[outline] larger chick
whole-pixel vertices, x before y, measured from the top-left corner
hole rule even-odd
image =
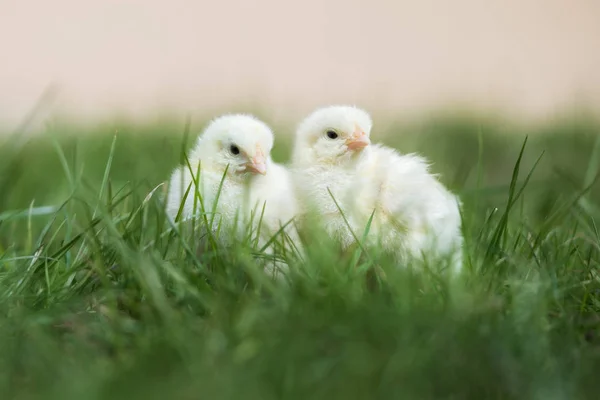
[[[177,215],[187,188],[192,184],[182,210],[182,219],[188,219],[194,215],[194,201],[197,215],[201,212],[201,206],[195,197],[202,197],[204,212],[211,213],[214,207],[216,212],[213,230],[219,230],[222,241],[228,245],[246,235],[248,226],[257,231],[260,222],[259,248],[263,245],[296,215],[298,206],[289,171],[284,167],[272,161],[270,154],[274,140],[273,132],[265,123],[250,115],[233,114],[219,117],[212,121],[200,136],[188,158],[195,176],[200,169],[199,184],[197,189],[193,183],[190,168],[186,165],[177,168],[171,175],[167,203],[167,213],[174,219]],[[295,239],[293,225],[289,224],[285,232]],[[200,196],[195,195],[196,189]],[[212,215],[208,215],[209,222]],[[233,233],[233,237],[227,233]]]
[[[403,155],[388,147],[371,144],[370,136],[372,121],[368,113],[358,108],[347,106],[332,106],[316,110],[298,125],[292,163],[295,173],[297,185],[304,203],[321,215],[327,232],[345,247],[355,242],[355,236],[361,238],[371,216],[374,215],[366,241],[371,245],[379,244],[385,250],[396,255],[399,261],[405,262],[415,257],[430,256],[450,258],[453,270],[458,271],[462,268],[462,246],[461,221],[458,198],[447,190],[429,171],[425,159],[413,154]]]

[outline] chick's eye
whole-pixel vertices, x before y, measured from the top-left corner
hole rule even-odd
[[[235,145],[231,145],[230,148],[230,152],[234,155],[238,155],[240,152],[239,148]]]
[[[331,139],[334,139],[338,138],[338,134],[334,131],[332,130],[328,130],[326,133],[327,137]]]

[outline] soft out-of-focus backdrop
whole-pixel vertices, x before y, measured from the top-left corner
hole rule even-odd
[[[457,104],[469,107],[499,109],[517,116],[544,117],[568,106],[585,104],[592,107],[600,105],[600,3],[594,0],[454,0],[329,0],[279,1],[105,0],[101,1],[57,0],[50,2],[35,0],[3,0],[0,5],[0,125],[16,125],[50,83],[61,89],[53,107],[72,116],[86,118],[109,114],[117,110],[137,116],[167,109],[206,114],[251,103],[268,109],[272,118],[296,117],[319,105],[332,102],[356,103],[374,111],[415,112]]]

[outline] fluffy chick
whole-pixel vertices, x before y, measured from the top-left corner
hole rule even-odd
[[[290,173],[286,168],[272,161],[270,154],[274,140],[273,132],[265,123],[250,115],[234,114],[219,117],[212,121],[200,136],[188,158],[195,176],[200,165],[199,185],[197,189],[202,199],[205,212],[212,212],[216,200],[214,231],[220,226],[220,237],[224,243],[230,244],[235,238],[222,234],[229,231],[239,238],[247,234],[248,224],[252,224],[253,229],[257,229],[260,221],[259,247],[263,245],[284,225],[294,218],[298,209],[298,205]],[[191,188],[183,206],[182,219],[193,218],[194,207],[195,187],[189,167],[185,165],[176,169],[171,175],[166,209],[169,216],[174,219],[182,203],[185,192],[192,182]],[[285,231],[291,236],[295,238],[294,224],[289,224]],[[196,202],[196,213],[201,212],[201,206]]]
[[[357,237],[361,237],[373,213],[373,218],[367,240],[369,245],[380,244],[383,249],[396,255],[399,261],[406,262],[410,257],[435,256],[452,258],[452,268],[458,272],[462,266],[462,243],[460,205],[459,199],[445,188],[429,171],[426,160],[414,154],[403,155],[388,147],[371,144],[370,136],[372,125],[371,117],[363,110],[349,106],[331,106],[316,110],[301,122],[297,129],[292,163],[299,193],[304,203],[321,215],[327,232],[347,247],[356,241],[349,226]]]

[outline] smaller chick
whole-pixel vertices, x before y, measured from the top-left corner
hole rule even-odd
[[[186,189],[191,186],[182,210],[182,219],[188,219],[194,216],[194,202],[196,189],[202,199],[204,213],[210,213],[215,209],[213,232],[219,230],[221,241],[229,246],[234,240],[240,240],[248,233],[247,229],[250,225],[255,232],[260,229],[258,248],[262,247],[286,224],[285,232],[296,241],[294,226],[290,221],[296,216],[298,205],[289,171],[284,167],[272,161],[270,154],[274,141],[273,132],[265,123],[250,115],[240,114],[232,114],[219,117],[211,122],[200,136],[188,158],[194,175],[200,170],[199,185],[195,187],[188,165],[178,167],[171,175],[166,210],[169,216],[175,219],[181,206]],[[201,204],[195,204],[196,215],[202,212]],[[267,250],[272,254],[272,244]],[[211,221],[211,214],[206,217]]]
[[[371,245],[379,245],[403,262],[413,257],[432,256],[451,257],[453,270],[458,271],[462,268],[462,244],[461,221],[458,198],[447,190],[429,171],[426,160],[414,154],[403,155],[388,147],[371,144],[370,135],[372,124],[371,116],[363,110],[348,106],[332,106],[316,110],[298,125],[292,163],[294,168],[298,190],[303,201],[315,210],[322,216],[325,228],[329,235],[340,241],[343,247],[348,247],[363,235],[371,215],[373,216],[367,241]]]

